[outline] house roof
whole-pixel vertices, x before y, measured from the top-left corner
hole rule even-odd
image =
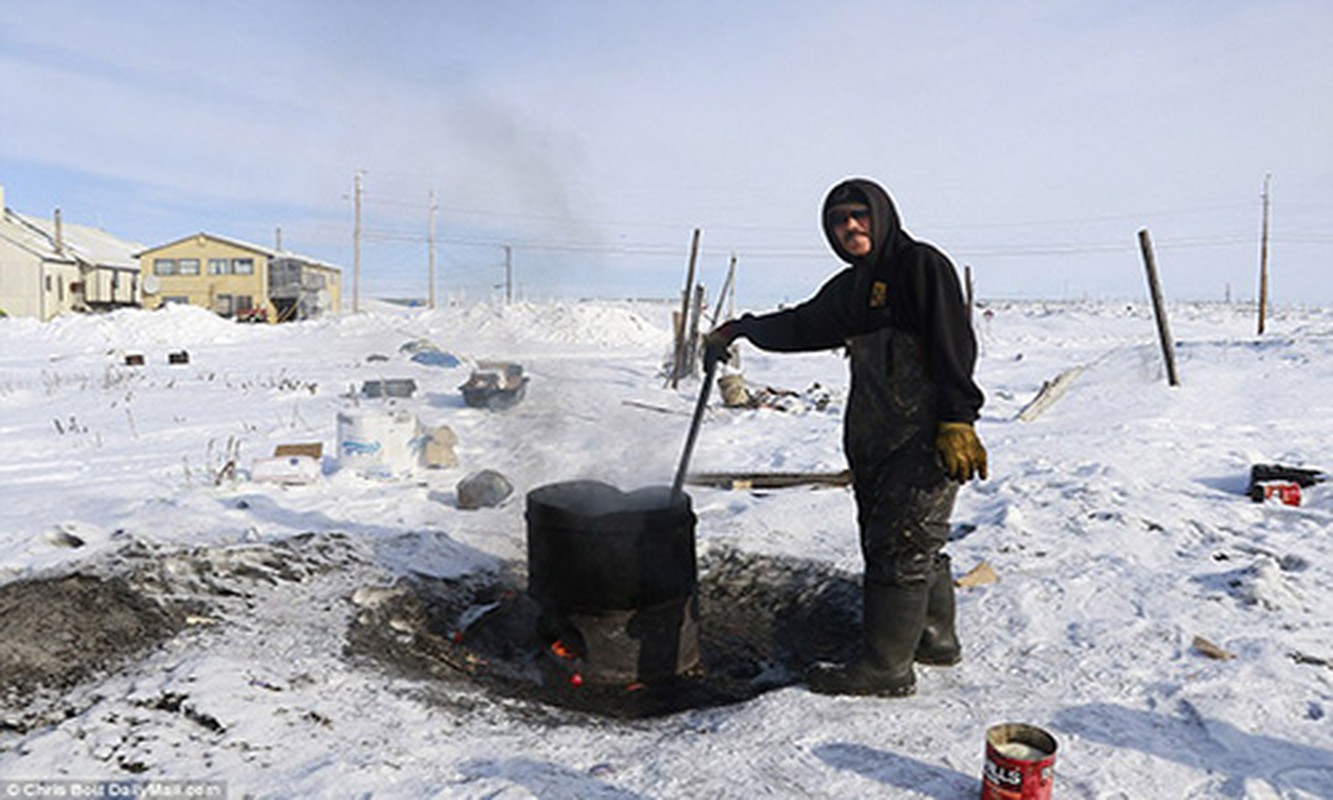
[[[0,217],[0,237],[47,261],[73,262],[78,261],[95,266],[128,269],[138,269],[136,254],[144,245],[121,239],[106,231],[95,227],[62,221],[61,230],[64,252],[57,249],[54,221],[16,212],[6,207]]]
[[[142,248],[134,254],[137,259],[147,253],[173,246],[199,237],[203,237],[239,248],[251,251],[271,259],[293,259],[313,266],[336,271],[340,271],[339,267],[317,259],[286,250],[275,250],[271,248],[237,239],[201,231],[163,244],[148,248]]]

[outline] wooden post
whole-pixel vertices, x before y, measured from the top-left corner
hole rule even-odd
[[[736,256],[733,252],[731,260],[732,267],[729,273],[728,311],[727,318],[733,320],[736,316],[736,283],[735,274]],[[738,347],[732,349],[732,357],[729,363],[732,368],[739,371],[741,368],[741,352]]]
[[[1179,386],[1179,381],[1176,370],[1173,344],[1163,300],[1150,237],[1147,229],[1142,229],[1137,233],[1144,261],[1160,339],[1166,366],[1168,382],[1170,386]]]
[[[690,294],[694,285],[696,264],[701,232],[697,227],[693,232],[688,264],[687,279],[682,295],[681,322],[676,343],[676,348],[671,377],[671,388],[677,388],[680,377],[684,369],[686,350],[686,323],[689,317]]]
[[[730,256],[728,272],[721,290],[719,294],[717,303],[714,312],[710,321],[710,330],[717,326],[721,313],[723,303],[729,292],[733,281],[736,264],[736,256],[734,252]]]
[[[728,318],[734,318],[736,313],[735,306],[736,284],[733,274],[730,284],[730,290],[728,300]],[[733,253],[733,265],[735,262],[735,257]]]
[[[1263,207],[1260,262],[1260,283],[1257,332],[1259,336],[1265,333],[1266,310],[1268,295],[1268,250],[1270,201],[1269,188],[1271,177],[1271,172],[1265,176],[1263,198]]]
[[[705,287],[701,284],[695,288],[695,299],[687,345],[686,373],[692,376],[695,372],[699,346],[699,333],[705,306]]]
[[[674,379],[674,374],[677,367],[676,360],[679,356],[680,343],[684,335],[684,331],[686,326],[686,321],[681,315],[680,310],[673,310],[671,313],[672,319],[673,341],[673,361],[671,366],[672,376],[669,376],[669,383]]]
[[[972,269],[970,265],[964,265],[964,282],[965,302],[969,323],[972,322],[974,311],[974,287]]]

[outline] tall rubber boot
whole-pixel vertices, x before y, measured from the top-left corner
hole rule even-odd
[[[958,664],[962,659],[960,642],[957,637],[955,624],[956,614],[955,590],[951,570],[951,562],[948,555],[940,554],[936,558],[931,580],[924,628],[915,652],[915,662],[937,666],[950,666]]]
[[[909,696],[915,692],[915,675],[913,667],[913,656],[923,628],[929,588],[927,580],[901,584],[880,584],[866,580],[863,584],[864,624],[864,645],[862,654],[856,661],[845,665],[816,665],[809,675],[807,683],[811,690],[823,694],[854,695],[873,695],[891,697]]]

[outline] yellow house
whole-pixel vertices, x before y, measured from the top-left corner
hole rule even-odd
[[[144,307],[152,309],[168,303],[184,303],[207,308],[222,316],[255,321],[281,321],[310,318],[340,310],[341,290],[341,273],[338,268],[306,257],[208,233],[202,232],[143,251],[138,254]]]

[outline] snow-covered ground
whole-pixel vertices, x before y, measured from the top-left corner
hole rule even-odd
[[[920,668],[918,695],[905,699],[830,698],[791,685],[738,704],[628,721],[543,709],[456,685],[447,690],[346,654],[348,626],[382,588],[408,573],[454,579],[525,560],[524,493],[545,483],[589,477],[629,488],[671,482],[699,384],[663,387],[670,304],[575,302],[421,311],[379,305],[360,315],[284,326],[238,326],[189,307],[53,321],[0,318],[0,590],[72,573],[127,577],[140,593],[197,605],[175,634],[107,673],[58,691],[0,699],[0,789],[59,786],[35,781],[201,781],[232,796],[558,798],[841,797],[968,798],[979,793],[986,728],[1007,720],[1039,724],[1058,738],[1055,798],[1333,798],[1333,484],[1309,488],[1298,508],[1243,496],[1254,462],[1333,468],[1333,309],[1278,309],[1259,338],[1251,309],[1213,304],[1170,307],[1182,385],[1167,387],[1151,311],[1143,303],[990,302],[978,317],[979,379],[989,398],[977,429],[991,452],[990,478],[961,492],[950,549],[956,575],[987,561],[999,582],[959,590],[959,625],[966,658],[957,668]],[[838,471],[846,365],[839,354],[777,355],[741,348],[746,383],[802,392],[819,383],[832,402],[750,410],[709,409],[691,467],[699,471]],[[691,487],[701,555],[722,547],[859,569],[852,499],[845,489],[738,491]],[[335,415],[364,380],[409,377],[420,387],[406,405],[428,426],[447,424],[457,433],[459,466],[386,481],[337,469]],[[523,403],[499,413],[465,407],[458,391],[477,359],[520,361],[531,380]],[[286,487],[249,480],[251,465],[281,443],[322,442],[325,474],[313,484]],[[503,473],[516,489],[504,506],[468,511],[456,507],[457,481],[482,468]],[[1065,395],[1032,422],[1017,416],[1047,380],[1081,367]],[[403,345],[425,340],[462,360],[456,367],[413,362]],[[29,609],[37,636],[81,642]],[[1201,636],[1233,657],[1209,658],[1195,640]],[[188,364],[166,363],[184,349]]]

